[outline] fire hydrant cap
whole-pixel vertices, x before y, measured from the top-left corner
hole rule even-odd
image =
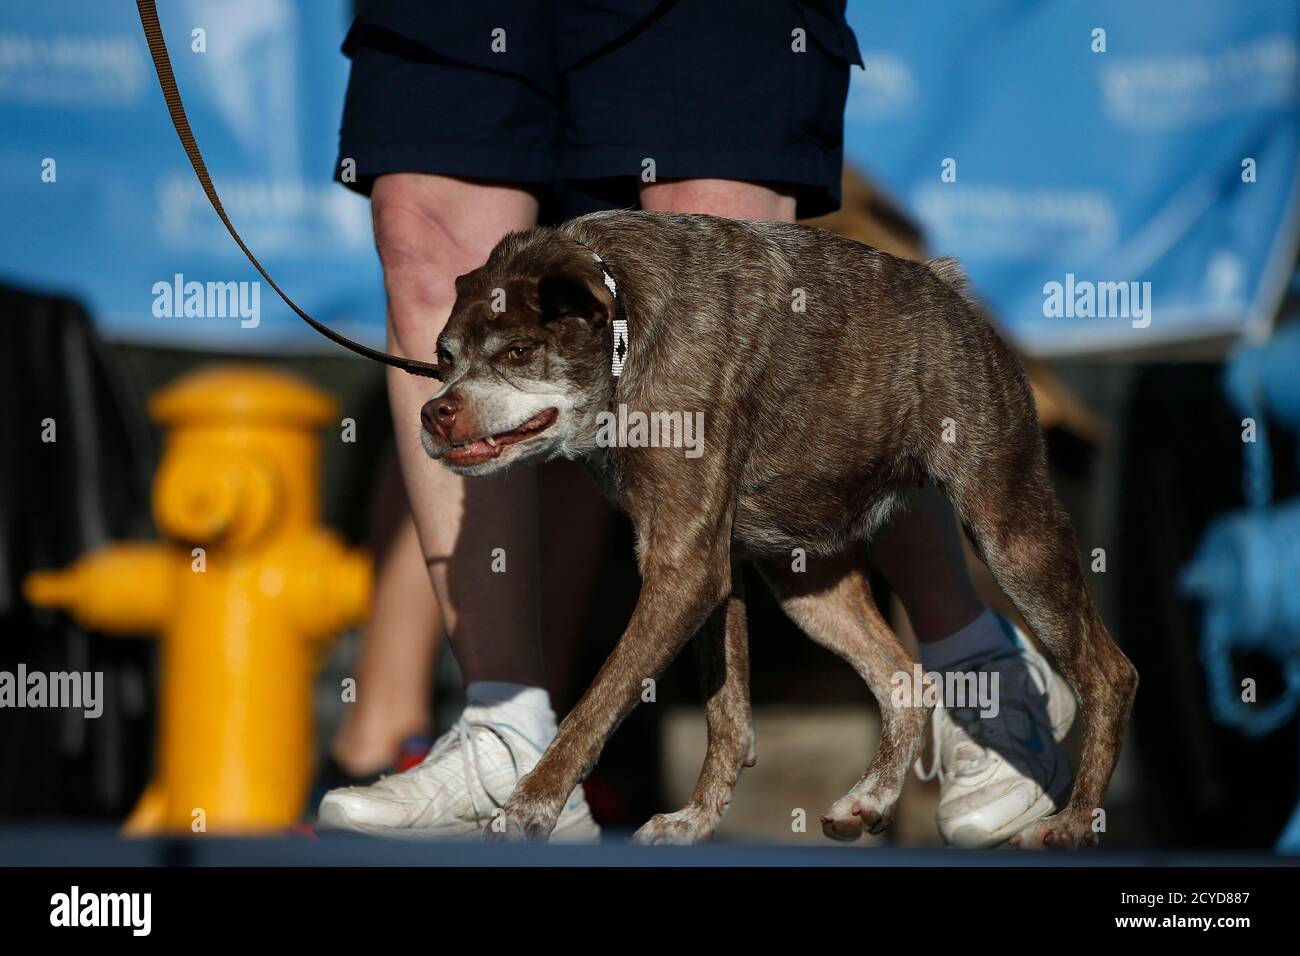
[[[149,402],[150,415],[157,424],[170,426],[211,422],[223,424],[248,423],[297,427],[320,427],[337,418],[337,404],[328,394],[307,380],[292,374],[256,365],[217,365],[185,376],[155,394]]]

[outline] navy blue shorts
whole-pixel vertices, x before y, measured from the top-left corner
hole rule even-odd
[[[635,205],[637,183],[652,160],[654,179],[719,178],[762,181],[783,185],[797,196],[799,217],[822,215],[839,207],[844,108],[850,68],[861,61],[854,35],[844,19],[844,0],[465,0],[460,2],[364,0],[342,48],[352,61],[340,138],[340,160],[354,160],[356,179],[346,185],[368,194],[375,176],[399,172],[431,173],[521,184],[560,194],[574,187],[611,205]]]

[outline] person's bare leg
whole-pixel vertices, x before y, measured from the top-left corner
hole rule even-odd
[[[428,459],[420,441],[420,409],[440,388],[434,382],[391,371],[388,381],[396,444],[424,563],[428,566],[451,646],[465,678],[466,709],[456,728],[442,737],[422,763],[367,786],[335,788],[322,797],[316,825],[323,829],[379,834],[418,833],[423,837],[463,838],[483,831],[493,808],[555,734],[555,718],[544,682],[538,608],[538,482],[535,468],[515,468],[496,475],[465,480]],[[397,353],[431,360],[455,299],[454,278],[481,265],[504,234],[533,226],[538,211],[534,196],[520,189],[427,175],[404,174],[379,177],[372,194],[372,211],[389,303],[389,348]],[[568,793],[557,811],[560,838],[585,843],[600,836],[580,790]]]
[[[438,388],[434,381],[389,370],[388,387],[398,454],[419,540],[443,614],[443,623],[465,681],[500,681],[543,686],[536,589],[537,512],[535,471],[514,468],[496,476],[476,478],[472,496],[465,495],[466,480],[430,461],[420,443],[420,409]],[[481,265],[504,233],[534,225],[537,213],[536,197],[521,188],[421,174],[395,174],[378,177],[371,196],[376,242],[385,273],[390,349],[405,356],[433,360],[436,341],[454,302],[454,278]],[[504,548],[507,573],[493,573],[493,551]]]
[[[538,467],[540,515],[540,595],[547,688],[557,715],[563,716],[583,689],[575,683],[580,645],[586,633],[598,572],[604,553],[612,509],[582,465],[561,459]]]
[[[378,772],[391,765],[395,754],[407,736],[431,733],[432,677],[442,629],[439,608],[429,580],[413,521],[408,514],[384,553],[377,557],[375,590],[370,618],[360,642],[356,666],[357,702],[346,710],[331,752],[339,765],[357,778]]]
[[[964,628],[982,614],[985,608],[968,574],[958,521],[948,500],[934,486],[928,485],[909,496],[906,510],[899,513],[874,541],[871,550],[872,561],[885,577],[905,607],[918,641],[924,643],[941,640]]]
[[[679,179],[643,184],[639,187],[641,207],[649,211],[706,214],[737,219],[794,221],[796,202],[794,195],[774,185],[727,179]]]

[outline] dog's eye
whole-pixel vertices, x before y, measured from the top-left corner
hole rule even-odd
[[[527,357],[533,351],[533,346],[521,344],[511,347],[506,353],[506,357],[512,361],[520,361]]]
[[[439,365],[450,366],[452,363],[452,355],[446,348],[437,350],[437,359]]]

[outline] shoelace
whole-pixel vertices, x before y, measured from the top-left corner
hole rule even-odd
[[[942,765],[941,755],[943,747],[943,740],[954,732],[955,724],[948,719],[942,721],[944,727],[940,727],[941,720],[940,716],[943,711],[942,705],[937,705],[931,719],[931,747],[933,764],[929,770],[925,770],[923,763],[923,755],[918,755],[913,767],[915,773],[922,782],[927,782],[936,778],[943,784],[945,778]]]
[[[429,763],[442,757],[455,747],[459,747],[464,775],[470,800],[476,823],[481,824],[484,819],[475,790],[481,788],[495,807],[504,806],[505,800],[497,797],[487,786],[482,770],[478,746],[473,731],[481,729],[493,734],[505,747],[516,770],[521,766],[520,755],[514,744],[498,725],[489,721],[469,720],[462,715],[454,727],[438,740],[422,763]]]
[[[953,708],[953,712],[966,711],[973,716],[961,722],[940,704],[935,707],[930,723],[931,737],[932,765],[928,771],[924,767],[922,754],[917,757],[912,768],[920,781],[927,782],[937,778],[942,785],[945,779],[941,756],[944,742],[947,738],[961,732],[968,738],[970,746],[957,745],[954,749],[954,772],[956,776],[979,772],[988,764],[990,749],[996,749],[996,743],[1014,740],[1016,736],[1009,731],[1012,714],[1007,714],[1000,719],[988,721],[981,719],[973,708]],[[1014,654],[1024,665],[1027,671],[1038,675],[1044,687],[1048,686],[1048,675],[1041,673],[1042,665],[1036,657],[1022,654],[1017,650]],[[1004,700],[1002,704],[1024,702],[1025,706],[1014,708],[1022,720],[1034,721],[1035,717],[1027,702],[1027,698],[1010,702]],[[1003,655],[998,655],[976,664],[976,669],[985,669]],[[1037,685],[1027,673],[1028,686],[1022,689],[1023,695],[1037,690]],[[977,751],[977,755],[968,757],[963,754],[972,747]]]

